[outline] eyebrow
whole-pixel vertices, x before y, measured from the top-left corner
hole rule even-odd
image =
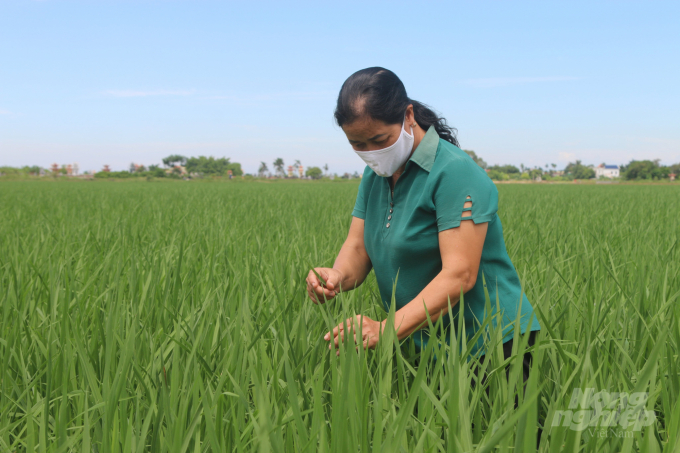
[[[367,141],[373,141],[382,136],[387,135],[386,133],[382,133],[368,139]],[[350,140],[349,139],[350,143],[356,143],[361,141],[354,140]]]

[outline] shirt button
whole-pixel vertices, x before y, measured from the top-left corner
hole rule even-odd
[[[386,228],[389,228],[390,227],[390,223],[387,223],[386,226]]]
[[[393,206],[395,204],[392,202],[390,202],[390,206]]]
[[[388,216],[388,220],[391,220],[392,216],[390,216],[392,215]]]
[[[390,215],[393,211],[393,209],[390,209],[389,211]]]

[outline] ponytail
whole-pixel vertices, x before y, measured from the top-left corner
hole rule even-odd
[[[433,125],[439,137],[459,147],[459,144],[456,135],[456,129],[449,126],[448,125],[445,118],[438,116],[434,111],[424,104],[410,99],[410,103],[413,105],[415,120],[419,126],[426,131]]]

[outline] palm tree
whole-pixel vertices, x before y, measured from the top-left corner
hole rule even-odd
[[[328,164],[325,164],[323,168],[325,173],[327,174],[328,170],[329,169]]]
[[[262,177],[268,172],[268,168],[267,164],[263,161],[262,161],[260,166],[258,170],[258,174],[261,178]]]
[[[285,176],[284,167],[284,162],[282,158],[277,158],[273,163],[274,168],[276,169],[276,173],[282,175],[280,176]]]

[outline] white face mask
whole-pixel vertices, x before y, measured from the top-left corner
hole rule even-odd
[[[413,129],[411,126],[411,135],[404,130],[405,121],[401,129],[401,133],[396,142],[390,146],[379,150],[367,151],[355,151],[376,174],[383,177],[389,177],[393,175],[398,168],[406,162],[410,155],[412,150],[414,141]]]

